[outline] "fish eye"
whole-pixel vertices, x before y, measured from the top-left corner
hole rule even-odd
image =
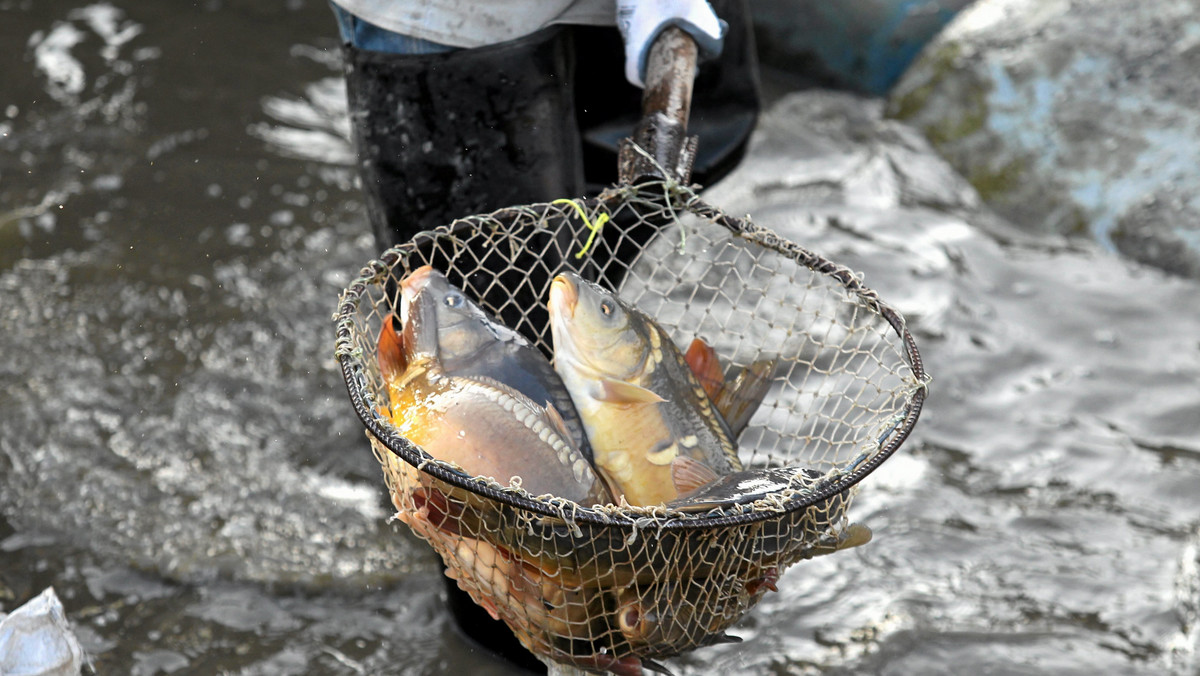
[[[615,310],[614,304],[608,300],[603,300],[600,305],[600,309],[601,313],[605,316],[612,316]]]
[[[465,299],[461,293],[455,292],[450,292],[444,297],[443,302],[446,307],[453,308],[457,308],[463,305]]]

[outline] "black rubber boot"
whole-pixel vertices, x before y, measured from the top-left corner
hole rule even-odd
[[[580,137],[574,115],[573,75],[575,63],[571,30],[552,26],[515,41],[436,54],[407,55],[370,51],[344,45],[349,109],[367,212],[380,250],[410,240],[416,233],[468,216],[511,206],[584,196]],[[543,254],[535,261],[496,261],[507,265],[477,279],[459,277],[459,271],[447,271],[453,283],[476,295],[498,281],[504,289],[520,289],[500,314],[502,321],[532,338],[547,331],[545,299],[532,290],[548,287],[550,277],[532,270],[552,270],[558,263]],[[548,247],[542,238],[530,242],[535,251]]]
[[[584,194],[579,132],[575,122],[572,86],[573,54],[568,30],[552,27],[520,39],[491,46],[429,55],[404,55],[375,52],[344,45],[349,105],[368,212],[380,249],[409,240],[413,234],[461,217],[511,206]]]

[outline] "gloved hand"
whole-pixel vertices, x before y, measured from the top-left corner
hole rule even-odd
[[[617,25],[624,39],[626,78],[635,86],[644,87],[645,70],[650,48],[654,40],[664,28],[674,25],[689,33],[696,42],[701,58],[712,58],[720,54],[727,25],[717,17],[709,3],[704,0],[617,0]]]

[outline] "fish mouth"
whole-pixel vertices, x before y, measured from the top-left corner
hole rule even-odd
[[[405,322],[411,311],[412,302],[419,292],[428,286],[433,272],[432,265],[425,265],[416,269],[403,279],[400,284],[400,322]]]
[[[574,284],[569,279],[562,275],[557,275],[552,282],[549,295],[549,307],[552,313],[558,314],[567,319],[573,318],[578,299],[578,291]]]
[[[418,292],[427,286],[433,270],[432,265],[424,265],[415,270],[402,280],[401,284],[402,294],[410,299]]]

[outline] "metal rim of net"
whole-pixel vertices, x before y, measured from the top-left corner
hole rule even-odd
[[[719,225],[748,242],[770,249],[815,273],[829,277],[888,322],[902,342],[904,355],[918,385],[911,391],[902,412],[878,439],[878,450],[852,470],[820,482],[814,490],[796,493],[772,511],[756,510],[685,518],[656,518],[656,526],[667,531],[735,526],[769,520],[801,510],[848,491],[896,452],[910,434],[922,410],[929,379],[915,341],[902,315],[892,308],[851,269],[827,259],[747,219],[733,217],[699,199],[691,189],[669,181],[662,184],[663,193],[682,198],[688,210]],[[354,317],[369,287],[390,274],[395,265],[413,249],[410,243],[395,246],[364,266],[342,293],[334,317],[336,332],[335,352],[354,410],[370,434],[394,454],[417,469],[451,485],[495,501],[544,516],[563,518],[563,509],[520,491],[500,488],[433,461],[433,457],[397,432],[372,406],[362,348],[354,346]],[[570,510],[572,520],[595,525],[631,528],[644,527],[647,518],[645,507],[599,511],[580,504]],[[525,205],[462,218],[429,231],[447,237],[480,227],[483,223],[513,219],[545,205]],[[621,198],[627,191],[645,188],[647,184],[620,186],[581,203],[593,207]]]

